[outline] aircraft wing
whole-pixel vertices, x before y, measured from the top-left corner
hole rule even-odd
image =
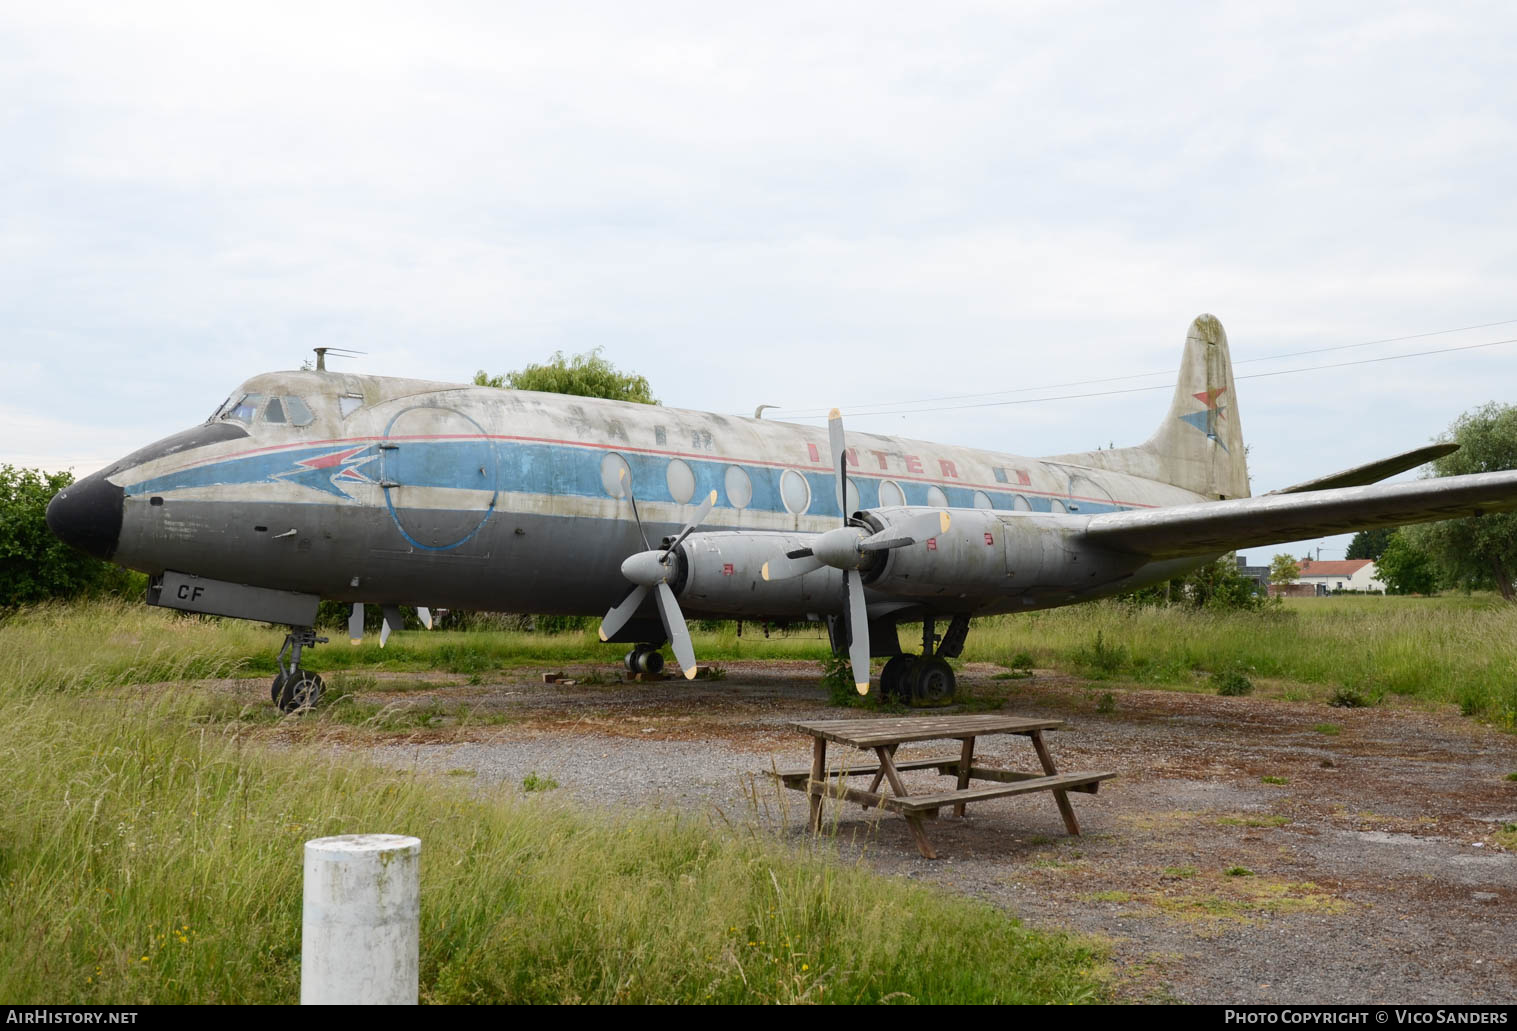
[[[1284,494],[1316,491],[1374,483],[1431,461],[1458,450],[1460,445],[1456,443],[1445,443],[1421,447],[1370,463],[1365,464],[1274,491],[1269,494]]]
[[[1420,480],[1409,483],[1352,487],[1191,504],[1160,509],[1118,512],[1091,517],[1084,531],[1085,540],[1103,547],[1162,559],[1222,553],[1235,549],[1340,533],[1517,509],[1517,470],[1513,471]]]

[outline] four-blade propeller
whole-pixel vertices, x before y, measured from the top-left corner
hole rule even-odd
[[[678,535],[665,548],[653,549],[649,544],[625,470],[620,473],[621,487],[629,501],[646,550],[628,557],[621,565],[622,574],[634,585],[622,601],[608,611],[601,624],[599,634],[601,641],[607,641],[626,625],[651,591],[655,592],[655,600],[661,622],[685,677],[693,680],[697,674],[697,667],[689,632],[669,581],[679,572],[674,549],[707,518],[717,500],[717,492],[712,490],[695,514]]]
[[[761,574],[765,580],[781,580],[805,574],[825,566],[842,570],[845,582],[845,622],[848,632],[850,664],[854,672],[856,689],[861,695],[868,692],[870,679],[868,622],[860,569],[869,553],[907,546],[948,531],[950,517],[947,511],[924,513],[876,533],[852,520],[847,510],[846,449],[841,413],[834,408],[829,414],[829,439],[832,463],[837,479],[837,497],[843,513],[843,526],[820,535],[809,547],[794,550],[764,564]]]

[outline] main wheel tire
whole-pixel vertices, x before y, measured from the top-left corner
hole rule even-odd
[[[953,670],[945,658],[934,657],[925,659],[917,666],[913,683],[913,700],[919,704],[930,706],[938,706],[950,704],[953,700],[956,692],[956,678]]]
[[[887,702],[906,703],[910,701],[912,692],[910,687],[915,656],[901,654],[888,659],[880,674],[880,687],[882,699]]]
[[[274,702],[282,712],[288,713],[315,707],[321,698],[324,688],[323,680],[319,675],[303,670],[297,672],[293,677],[285,678],[281,673],[279,677],[282,681]]]
[[[631,673],[637,672],[637,661],[640,651],[640,647],[633,647],[624,657],[624,666],[627,671]]]
[[[276,706],[280,706],[280,700],[286,677],[282,671],[275,674],[271,683],[271,700]]]

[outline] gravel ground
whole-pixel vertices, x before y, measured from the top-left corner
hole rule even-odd
[[[960,680],[975,692],[1010,691],[1004,713],[1068,721],[1046,738],[1061,771],[1117,770],[1097,796],[1071,795],[1084,834],[1069,838],[1047,794],[980,802],[965,821],[945,817],[926,825],[941,860],[922,860],[900,818],[842,805],[829,810],[829,829],[846,853],[886,874],[927,881],[992,903],[1036,926],[1076,930],[1110,942],[1119,994],[1129,999],[1210,1003],[1511,1003],[1517,1000],[1517,859],[1496,837],[1517,815],[1517,739],[1444,710],[1404,707],[1340,710],[1319,703],[1113,688],[1115,711],[1099,712],[1104,686],[1046,674],[1024,681],[993,681],[993,669],[970,666]],[[531,772],[558,781],[553,798],[610,807],[663,806],[761,825],[805,848],[803,796],[776,788],[763,769],[809,766],[810,740],[786,729],[791,721],[870,715],[826,706],[811,663],[730,663],[724,681],[569,686],[541,684],[538,670],[475,686],[436,676],[437,689],[382,696],[400,704],[461,704],[511,722],[485,728],[442,724],[397,742],[383,737],[362,744],[382,763],[516,784]],[[1024,737],[982,739],[976,754],[1006,768],[1036,767]],[[932,773],[906,774],[909,791],[948,784]],[[944,753],[940,743],[902,747],[902,756]]]

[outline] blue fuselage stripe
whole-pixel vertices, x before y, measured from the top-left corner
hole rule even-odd
[[[311,504],[352,499],[342,485],[386,481],[406,486],[551,496],[606,497],[602,476],[602,458],[616,449],[500,439],[424,440],[401,440],[382,449],[378,441],[334,442],[311,448],[292,448],[227,458],[126,485],[129,496],[221,485],[292,482],[313,490]],[[943,491],[951,508],[970,508],[977,490],[987,494],[996,510],[1013,510],[1016,497],[1024,497],[1034,511],[1050,512],[1054,499],[1039,493],[861,475],[850,469],[862,509],[880,507],[880,482],[890,479],[902,489],[907,505],[928,506],[928,490],[935,485]],[[739,467],[752,483],[752,498],[746,509],[785,514],[779,485],[785,469],[765,464],[680,457],[693,473],[695,503],[715,489],[719,506],[732,507],[726,484],[728,468]],[[633,493],[639,501],[675,503],[668,484],[669,455],[617,451],[628,463]],[[809,515],[840,516],[833,479],[827,472],[796,468],[810,486]],[[1124,510],[1130,506],[1081,498],[1076,504],[1081,515]]]

